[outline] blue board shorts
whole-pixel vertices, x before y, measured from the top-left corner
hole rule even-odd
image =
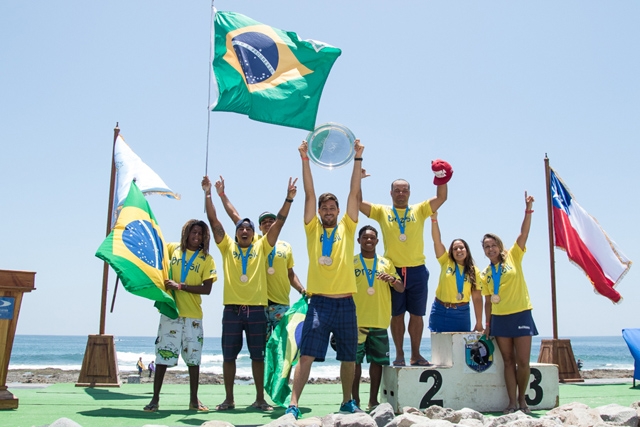
[[[263,361],[265,352],[266,342],[266,327],[267,323],[264,306],[230,305],[225,305],[223,312],[222,327],[222,341],[223,361],[235,361],[242,348],[243,343],[242,336],[244,330],[247,343],[251,360],[258,361]]]
[[[426,306],[427,302],[429,273],[425,265],[421,266],[398,268],[396,270],[401,279],[406,285],[405,292],[400,293],[391,288],[392,304],[392,316],[402,315],[406,312],[418,316],[424,316],[426,313]],[[403,269],[405,273],[403,276]]]

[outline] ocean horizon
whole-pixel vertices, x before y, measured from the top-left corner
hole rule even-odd
[[[32,370],[50,368],[66,370],[80,370],[89,336],[73,335],[16,335],[8,369],[21,369]],[[623,338],[619,336],[601,336],[597,337],[563,337],[563,339],[570,339],[575,358],[583,360],[583,370],[604,369],[633,369],[634,361]],[[135,371],[138,358],[141,357],[146,367],[155,357],[155,336],[114,336],[119,371]],[[204,341],[203,355],[201,365],[201,372],[222,374],[222,354],[220,337],[207,337]],[[329,348],[325,362],[317,362],[313,364],[311,378],[335,378],[339,376],[340,367],[333,350]],[[245,343],[237,361],[237,377],[251,377],[251,362]],[[541,340],[551,337],[533,337],[531,361],[537,362]],[[431,339],[425,336],[422,341],[421,352],[427,359],[431,358]],[[176,370],[187,370],[181,358]],[[405,354],[409,355],[408,338],[405,338]],[[391,360],[396,350],[391,343]],[[368,369],[364,368],[362,376],[368,376]]]

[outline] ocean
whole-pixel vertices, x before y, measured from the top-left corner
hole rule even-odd
[[[64,336],[16,335],[8,369],[30,369],[57,368],[65,370],[80,370],[88,336]],[[601,337],[569,337],[575,357],[583,361],[583,370],[602,369],[633,369],[634,361],[622,336]],[[116,336],[115,341],[119,371],[134,371],[137,360],[141,357],[146,366],[154,357],[154,347],[155,337],[144,337]],[[222,374],[222,362],[221,341],[219,337],[205,338],[201,368],[202,372]],[[334,378],[339,376],[339,362],[335,360],[335,352],[329,347],[326,361],[313,364],[311,378]],[[251,362],[245,345],[237,361],[237,376],[251,377]],[[548,339],[543,337],[533,337],[532,362],[537,361],[541,339]],[[425,337],[422,341],[422,353],[428,360],[431,356],[430,338]],[[180,359],[177,369],[187,370],[185,363]],[[408,338],[405,338],[405,355],[409,357]],[[393,359],[395,351],[392,343],[391,354]],[[369,375],[366,367],[363,371],[363,376]]]

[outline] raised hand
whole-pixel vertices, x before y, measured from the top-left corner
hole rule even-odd
[[[302,141],[302,142],[298,149],[301,157],[303,158],[307,158],[308,156],[308,145],[307,141]]]
[[[287,199],[294,199],[297,193],[297,188],[296,183],[298,179],[299,178],[297,178],[292,181],[292,179],[290,176],[289,180],[287,194]]]
[[[363,152],[365,147],[361,143],[359,139],[356,139],[355,142],[354,147],[355,153],[355,157],[362,157]]]
[[[215,184],[216,191],[218,195],[224,193],[225,187],[224,180],[222,176],[220,176],[220,178]]]
[[[208,176],[204,176],[201,183],[202,188],[205,193],[206,193],[210,192],[211,188],[211,184],[210,180]]]

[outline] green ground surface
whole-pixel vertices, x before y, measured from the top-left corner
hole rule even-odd
[[[277,408],[271,413],[263,413],[249,407],[254,400],[254,386],[236,385],[235,390],[236,409],[223,412],[198,413],[188,410],[188,385],[163,385],[159,412],[147,413],[141,410],[151,399],[151,387],[147,384],[124,384],[119,388],[83,388],[70,384],[57,384],[44,388],[8,388],[19,400],[19,409],[0,411],[0,427],[22,427],[45,426],[62,417],[71,419],[84,427],[111,427],[115,426],[138,427],[150,424],[172,426],[199,426],[209,420],[222,420],[238,426],[254,426],[268,423],[284,414],[284,408]],[[614,403],[626,406],[640,399],[640,386],[633,388],[630,382],[622,384],[584,384],[560,385],[560,405],[577,401],[593,407]],[[341,389],[339,384],[323,385],[306,385],[301,400],[302,417],[321,416],[338,411],[341,398]],[[224,400],[224,385],[201,385],[199,393],[200,400],[211,408]],[[361,398],[365,403],[368,399],[367,386],[361,387]],[[534,411],[534,416],[544,415],[547,411]]]

